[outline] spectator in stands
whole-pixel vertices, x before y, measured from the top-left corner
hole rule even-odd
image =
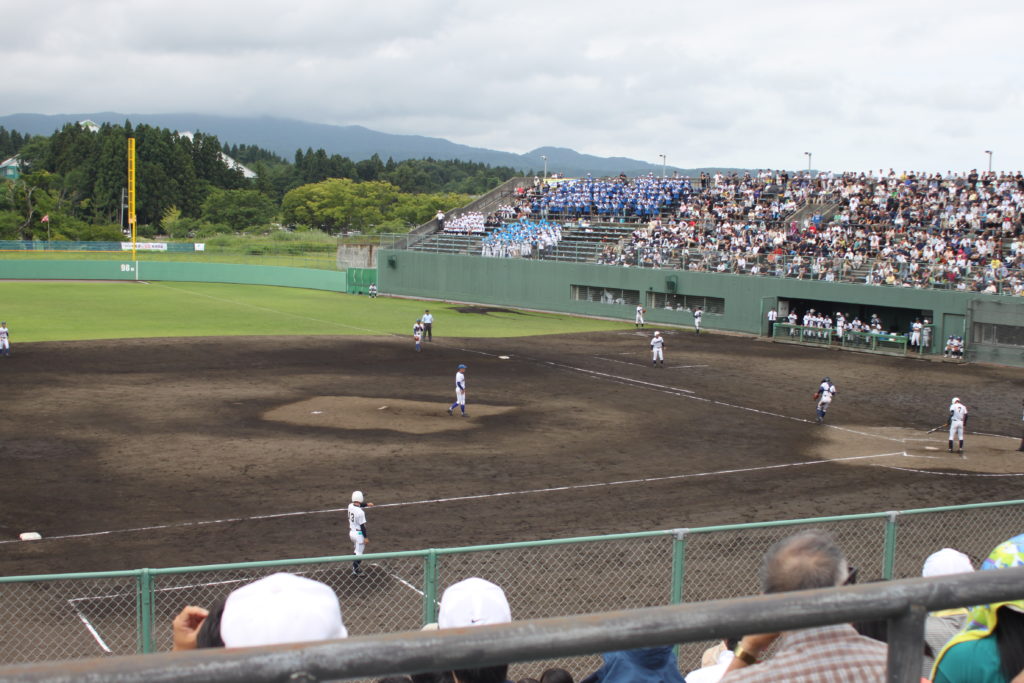
[[[746,635],[742,638],[723,681],[730,683],[745,681],[813,680],[825,678],[853,683],[885,680],[887,648],[883,643],[861,636],[849,624],[839,624],[777,634]],[[819,530],[809,530],[784,539],[773,546],[765,555],[761,570],[763,593],[772,593],[838,586],[847,581],[849,572],[847,562],[842,552],[828,534]],[[759,664],[758,659],[775,640],[779,641],[775,655]],[[828,651],[828,657],[819,657],[816,653]]]
[[[549,668],[542,673],[539,680],[539,683],[574,683],[574,679],[570,673],[564,669],[560,668]]]
[[[603,664],[597,671],[582,679],[580,683],[684,683],[684,679],[678,669],[672,646],[664,646],[606,653],[602,655]]]
[[[210,610],[193,606],[186,606],[173,621],[173,651],[210,647],[247,647],[346,638],[348,633],[343,623],[338,597],[330,587],[317,581],[287,573],[276,573],[232,591],[225,600]]]
[[[970,610],[968,623],[964,630],[952,639],[937,656],[932,678],[937,683],[974,683],[980,681],[1009,681],[1024,673],[1024,599],[978,606]],[[1024,533],[1012,538],[996,547],[982,565],[981,570],[986,571],[1009,567],[1024,566]]]
[[[967,620],[968,610],[962,607],[932,613],[926,618],[924,639],[926,647],[922,673],[922,677],[929,678],[935,661],[935,656],[964,626]],[[931,577],[974,572],[974,568],[969,557],[963,553],[951,548],[944,548],[929,556],[923,565],[922,577]]]
[[[440,629],[466,627],[508,623],[512,621],[510,606],[503,590],[498,586],[481,578],[473,577],[449,586],[443,593],[438,614],[438,624]],[[501,683],[507,679],[508,664],[472,669],[453,670],[452,675],[456,683]]]
[[[439,230],[445,230],[445,215],[443,211],[439,209],[435,216]]]
[[[691,671],[685,678],[686,683],[716,683],[724,676],[729,665],[734,657],[734,651],[740,641],[734,637],[722,640],[719,645],[708,649],[704,654],[701,668]]]

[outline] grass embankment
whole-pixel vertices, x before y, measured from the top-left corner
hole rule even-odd
[[[22,342],[157,337],[188,337],[244,335],[411,335],[413,323],[427,307],[435,316],[434,330],[438,337],[506,337],[623,329],[631,326],[625,323],[529,312],[458,313],[456,305],[403,299],[377,298],[294,288],[206,283],[155,282],[0,282],[0,318],[8,322],[13,347]]]
[[[298,267],[335,270],[337,249],[340,243],[367,244],[377,245],[380,239],[373,236],[359,236],[341,239],[318,231],[289,232],[279,231],[266,235],[257,236],[243,235],[219,235],[191,240],[170,240],[166,238],[140,238],[137,242],[202,243],[205,250],[193,252],[168,252],[136,250],[136,258],[141,261],[225,263]],[[17,250],[0,250],[0,259],[87,260],[123,260],[131,255],[131,251],[65,251],[47,248],[42,242],[40,248],[27,251]],[[53,246],[61,246],[58,241]]]

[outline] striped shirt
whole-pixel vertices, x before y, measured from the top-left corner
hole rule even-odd
[[[725,683],[784,681],[795,683],[878,683],[886,680],[887,644],[859,635],[850,625],[841,624],[784,633],[775,654],[766,661],[731,672],[721,680]]]

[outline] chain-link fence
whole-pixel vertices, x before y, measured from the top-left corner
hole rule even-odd
[[[330,585],[339,596],[349,633],[361,635],[414,630],[436,619],[438,604],[445,588],[469,576],[481,576],[505,588],[515,619],[555,617],[749,595],[759,592],[758,569],[762,555],[775,542],[809,525],[832,532],[858,574],[859,582],[919,576],[926,556],[944,547],[958,548],[980,563],[995,546],[1024,529],[1024,500],[984,504],[836,517],[450,549],[364,555],[361,575],[352,574],[352,556],[271,562],[71,575],[0,578],[0,664],[170,650],[170,622],[185,604],[212,606],[237,587],[279,570],[298,573]],[[560,666],[580,677],[601,664],[597,655],[514,665],[512,678],[534,675],[551,666]],[[713,643],[690,643],[680,648],[679,661],[683,671],[698,667],[702,649]]]

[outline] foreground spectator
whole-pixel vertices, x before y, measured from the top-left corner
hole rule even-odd
[[[684,679],[678,670],[672,646],[656,647],[606,653],[602,655],[603,663],[598,670],[581,680],[582,683],[684,683]]]
[[[789,632],[743,636],[723,681],[730,683],[745,681],[779,681],[790,680],[876,683],[886,679],[887,648],[885,644],[860,635],[847,623]],[[761,570],[763,593],[774,593],[840,586],[848,580],[849,571],[848,564],[842,552],[828,534],[819,530],[809,530],[787,538],[775,544],[765,555]],[[777,639],[779,643],[775,655],[759,664],[758,659]]]
[[[968,613],[966,608],[960,607],[928,614],[925,625],[925,655],[922,670],[922,676],[929,679],[935,660],[935,656],[966,624]],[[951,548],[943,548],[928,557],[923,566],[922,577],[932,577],[973,572],[974,568],[969,557],[965,554]]]
[[[212,647],[248,647],[346,638],[348,633],[343,623],[339,601],[333,590],[323,583],[288,573],[276,573],[237,589],[210,610],[193,606],[186,606],[173,621],[173,651]]]
[[[564,669],[560,668],[551,668],[544,671],[541,675],[539,681],[541,683],[574,683],[572,675]]]
[[[934,683],[980,683],[1010,681],[1024,674],[1024,599],[978,606],[971,609],[966,629],[952,639],[937,657],[933,677]],[[1024,533],[998,545],[980,567],[983,571],[1024,565]]]
[[[725,674],[734,656],[734,651],[738,643],[738,639],[731,638],[721,641],[719,645],[708,649],[704,654],[701,668],[691,671],[685,678],[686,683],[717,683]]]
[[[473,577],[449,586],[443,593],[438,612],[438,625],[440,629],[457,628],[508,623],[512,621],[510,606],[504,592],[499,586],[481,578]],[[508,664],[502,664],[483,668],[456,670],[452,671],[453,678],[458,683],[501,683],[507,680]]]

